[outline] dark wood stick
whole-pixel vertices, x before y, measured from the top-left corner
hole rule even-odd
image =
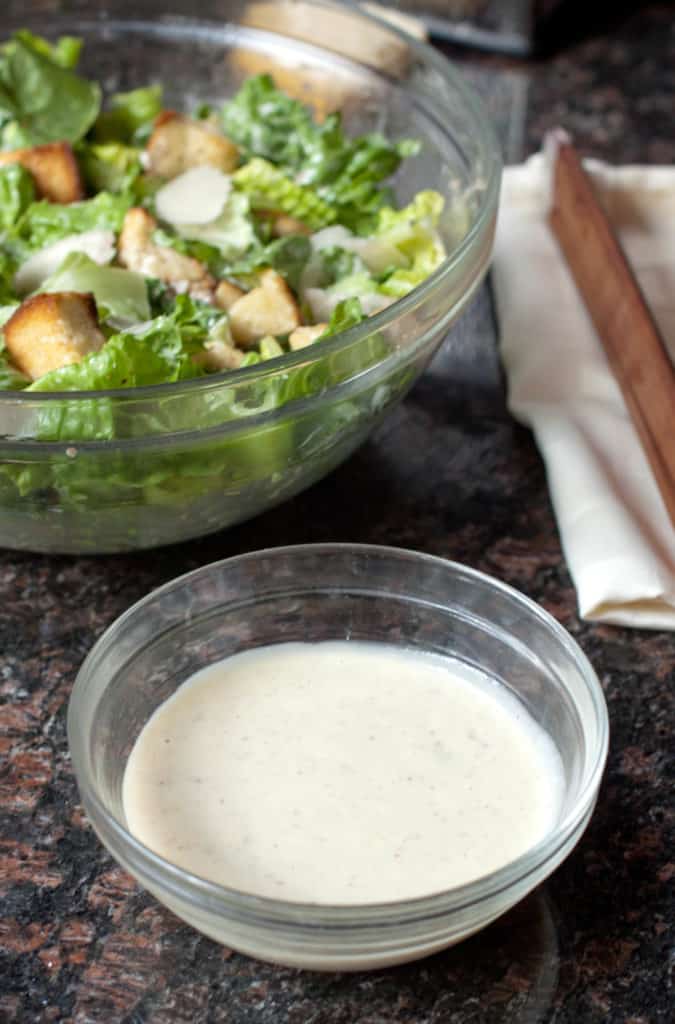
[[[553,196],[549,220],[592,319],[637,430],[671,520],[675,526],[675,371],[657,326],[623,251],[596,196],[592,185],[572,144],[564,137],[553,141]]]

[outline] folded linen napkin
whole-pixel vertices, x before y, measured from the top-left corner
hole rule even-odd
[[[493,279],[500,330],[501,353],[508,380],[508,403],[515,417],[532,428],[543,457],[566,560],[576,587],[580,614],[583,618],[642,628],[675,629],[675,533],[624,402],[590,318],[547,221],[552,187],[551,164],[542,153],[505,171],[494,258]],[[638,166],[615,168],[590,160],[585,164],[675,361],[675,168]]]

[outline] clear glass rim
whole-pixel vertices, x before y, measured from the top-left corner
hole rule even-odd
[[[85,806],[92,806],[119,843],[160,887],[168,886],[174,893],[209,912],[219,913],[226,918],[235,915],[270,923],[328,928],[335,926],[369,927],[438,917],[478,905],[523,882],[556,856],[583,824],[592,809],[603,774],[609,743],[609,723],[605,699],[596,673],[576,641],[547,611],[519,591],[487,574],[454,561],[408,549],[377,545],[342,543],[320,543],[263,549],[216,561],[173,579],[132,605],[99,638],[79,670],[70,699],[67,720],[68,739],[77,780]],[[230,889],[187,872],[149,849],[129,832],[106,808],[82,768],[87,759],[80,744],[76,722],[80,692],[85,690],[100,651],[115,641],[116,634],[151,603],[201,576],[265,558],[308,555],[367,555],[384,560],[414,561],[472,581],[506,597],[542,624],[571,658],[590,697],[598,736],[596,747],[588,752],[589,764],[572,807],[549,835],[509,864],[473,882],[426,896],[397,902],[342,905],[280,901]]]
[[[11,404],[87,400],[91,401],[93,397],[119,399],[153,399],[192,393],[219,387],[250,383],[303,364],[310,365],[326,356],[340,351],[386,327],[400,316],[416,308],[440,288],[487,228],[496,209],[501,173],[501,160],[499,146],[494,129],[480,98],[449,61],[429,44],[416,39],[396,26],[365,10],[352,0],[341,0],[340,6],[348,8],[353,16],[379,25],[403,40],[422,61],[439,73],[461,99],[466,108],[475,117],[476,131],[485,161],[486,186],[477,215],[467,234],[436,271],[406,296],[351,328],[322,343],[320,350],[313,359],[308,359],[306,350],[286,354],[271,361],[269,366],[253,366],[178,382],[140,387],[84,391],[46,392],[0,391],[0,404]],[[307,0],[317,6],[336,6],[325,0]],[[450,133],[443,128],[444,136],[449,139]],[[440,119],[437,125],[442,128],[445,122]]]

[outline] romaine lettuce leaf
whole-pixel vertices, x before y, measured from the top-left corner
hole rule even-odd
[[[23,374],[11,365],[7,358],[5,351],[0,346],[0,392],[11,390],[21,390],[26,388],[30,383],[30,379]]]
[[[361,322],[364,318],[364,315],[359,298],[349,298],[339,303],[334,310],[327,328],[319,340],[325,339],[347,330]]]
[[[0,346],[0,392],[4,391],[21,390],[25,389],[30,383],[30,379],[18,370],[12,366],[8,359],[5,351]]]
[[[155,119],[162,109],[162,86],[157,84],[113,95],[110,100],[109,109],[101,113],[95,123],[93,133],[96,141],[100,143],[116,142],[134,146],[143,145],[149,136]]]
[[[271,163],[261,158],[254,158],[237,170],[232,177],[237,188],[248,196],[253,208],[278,210],[298,219],[315,231],[336,221],[338,215],[335,209],[321,199],[314,189],[300,185]]]
[[[54,48],[27,33],[16,35],[0,49],[0,113],[6,121],[2,129],[2,142],[4,149],[35,145],[56,141],[76,142],[83,138],[97,117],[100,108],[101,90],[97,83],[88,81],[75,74],[65,63],[72,61],[74,50],[72,43],[60,43]]]
[[[379,188],[379,183],[394,174],[403,158],[415,154],[419,149],[418,144],[411,141],[392,144],[380,134],[372,133],[344,143],[343,150],[343,165],[339,174],[312,181],[322,199],[338,209],[338,221],[360,235],[369,234],[375,224],[378,210],[391,199],[391,191]]]
[[[367,269],[360,257],[356,254],[338,246],[333,246],[320,251],[319,255],[321,267],[321,278],[317,283],[317,287],[329,287],[344,279],[365,273],[367,273]]]
[[[114,195],[104,191],[91,199],[67,204],[54,204],[43,200],[30,204],[17,224],[12,240],[18,244],[22,257],[66,237],[95,229],[111,230],[117,233],[121,228],[125,214],[133,203],[132,197],[127,194]]]
[[[92,191],[122,192],[131,189],[142,172],[139,149],[118,142],[100,143],[89,143],[85,142],[78,145],[77,154],[80,167],[86,183]]]
[[[27,387],[30,383],[30,379],[12,365],[9,360],[2,336],[2,327],[12,315],[17,307],[15,304],[11,306],[0,307],[0,392],[4,390],[19,390]]]
[[[236,259],[242,256],[257,241],[250,215],[250,205],[248,197],[241,193],[233,192],[229,197],[220,216],[210,223],[202,225],[181,224],[175,225],[175,229],[181,237],[190,241],[202,242],[216,249],[224,261]],[[180,251],[187,251],[192,255],[197,255],[188,246]]]
[[[27,208],[35,200],[35,190],[32,176],[19,164],[11,164],[0,167],[0,232],[11,230]]]
[[[3,252],[0,247],[0,310],[16,301],[17,297],[13,287],[13,279],[16,266],[16,261],[11,258],[8,253]]]
[[[83,43],[81,38],[69,36],[59,37],[54,44],[43,37],[34,34],[25,28],[16,32],[14,38],[18,39],[35,52],[41,54],[60,67],[73,70],[77,67]]]
[[[311,243],[307,237],[300,235],[291,235],[276,240],[265,246],[256,246],[242,259],[227,267],[229,276],[244,278],[264,267],[271,267],[284,277],[292,289],[298,290],[303,271],[311,255]]]
[[[427,190],[419,193],[409,205],[400,211],[390,208],[384,208],[379,212],[378,219],[377,235],[396,247],[408,260],[408,267],[396,269],[381,285],[380,289],[383,294],[398,298],[407,294],[441,265],[446,255],[444,244],[437,230],[439,219],[444,207],[444,199],[438,192]]]
[[[223,311],[195,301],[185,295],[178,295],[171,311],[112,336],[98,352],[90,354],[78,363],[53,370],[30,385],[33,391],[82,391],[161,384],[203,375],[203,371],[192,359],[192,355],[201,350],[211,328],[223,317]],[[76,436],[81,437],[89,436],[85,432]]]
[[[84,253],[72,252],[64,261],[57,271],[45,280],[38,291],[45,292],[73,291],[83,293],[93,293],[102,319],[113,319],[118,326],[136,324],[150,319],[151,315],[145,278],[140,274],[117,267],[101,266]]]
[[[179,328],[168,317],[164,323],[151,322],[145,334],[120,333],[111,337],[99,351],[89,355],[79,362],[51,371],[30,385],[29,390],[44,392],[69,391],[94,391],[166,383],[201,375],[201,370],[192,361],[184,345]],[[90,437],[86,424],[82,424],[81,432],[64,435],[74,437]]]
[[[340,114],[332,114],[320,124],[315,122],[309,109],[276,88],[270,75],[260,75],[248,79],[234,98],[223,107],[222,118],[225,131],[249,156],[262,158],[291,172],[298,185],[311,186],[322,200],[337,211],[336,220],[361,234],[366,234],[373,228],[377,211],[390,197],[377,185],[396,171],[402,159],[418,152],[420,144],[407,140],[393,144],[377,132],[351,139],[345,136]]]

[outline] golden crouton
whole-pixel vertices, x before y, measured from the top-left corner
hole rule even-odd
[[[294,235],[303,235],[308,236],[312,234],[312,230],[303,222],[293,217],[283,214],[278,214],[273,221],[272,229],[273,235],[278,238]]]
[[[216,289],[214,299],[217,306],[227,311],[241,298],[247,293],[228,280],[224,279],[219,282]]]
[[[215,372],[221,370],[233,370],[239,367],[244,357],[242,352],[232,345],[220,340],[213,340],[206,342],[203,350],[195,354],[192,358],[194,363],[201,366],[210,371]]]
[[[151,239],[158,222],[146,211],[139,207],[133,207],[126,213],[118,243],[118,258],[122,266],[148,277],[155,278],[169,285],[177,292],[187,292],[194,298],[208,303],[212,303],[216,281],[201,262],[169,247],[155,244]]]
[[[310,326],[302,326],[295,329],[289,336],[289,346],[292,351],[299,350],[308,346],[315,342],[327,329],[328,325],[325,322]]]
[[[105,342],[105,338],[98,325],[97,307],[93,295],[73,292],[39,294],[25,300],[3,327],[5,344],[11,359],[15,366],[34,380],[53,370],[82,360],[86,355],[99,349]]]
[[[301,322],[299,307],[290,289],[282,277],[275,271],[270,269],[263,272],[260,278],[260,285],[239,299],[229,310],[229,323],[234,341],[243,348],[248,348],[261,338],[267,335],[279,336],[289,334],[299,326]]]
[[[77,162],[71,146],[63,141],[0,153],[0,166],[15,163],[21,164],[33,177],[38,195],[54,203],[66,204],[83,199],[85,194]]]
[[[207,122],[199,121],[172,111],[165,111],[156,118],[153,132],[147,144],[148,170],[153,174],[166,178],[173,178],[191,168],[202,165],[209,165],[229,174],[237,167],[239,160],[239,151],[233,143]]]

